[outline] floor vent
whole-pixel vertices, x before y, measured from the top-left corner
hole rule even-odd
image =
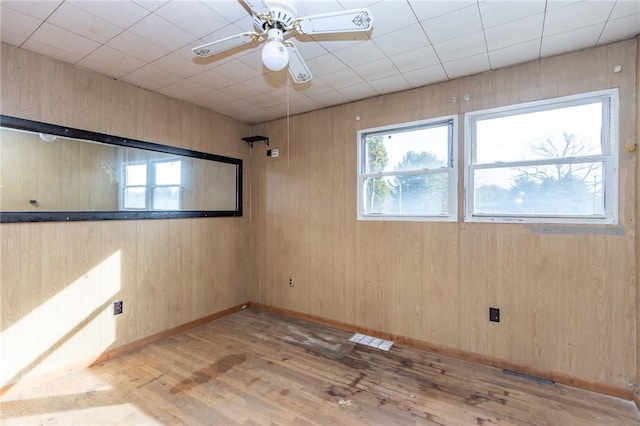
[[[360,344],[385,351],[389,351],[393,345],[392,341],[382,339],[358,333],[355,333],[349,340],[355,343]]]
[[[534,376],[514,371],[505,369],[503,369],[503,373],[514,376],[526,379],[537,382],[542,384],[551,385],[555,385],[554,381]]]

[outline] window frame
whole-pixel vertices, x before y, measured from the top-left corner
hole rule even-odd
[[[619,90],[615,88],[505,106],[469,112],[464,115],[464,197],[465,205],[463,222],[531,223],[582,224],[598,224],[609,225],[618,223],[618,205],[619,139],[618,135],[619,119]],[[483,214],[474,212],[474,170],[506,168],[517,166],[545,165],[579,163],[590,163],[603,163],[603,191],[605,215],[551,215],[529,214]],[[484,119],[490,119],[596,103],[602,103],[602,119],[601,142],[608,142],[603,144],[603,153],[599,155],[591,155],[572,157],[564,157],[560,159],[544,159],[474,164],[476,141],[476,121]]]
[[[357,220],[370,221],[414,221],[437,222],[457,222],[458,216],[458,115],[449,115],[440,117],[359,130],[357,134]],[[447,215],[428,215],[369,214],[364,214],[364,185],[367,178],[404,175],[406,176],[439,173],[447,173],[449,185],[448,192],[449,206]],[[445,167],[407,171],[395,171],[371,173],[366,172],[367,161],[366,156],[366,137],[379,133],[386,134],[403,132],[421,128],[438,127],[439,125],[448,126],[448,135],[449,167]]]
[[[182,177],[184,172],[182,159],[179,157],[167,157],[154,159],[126,161],[121,163],[121,181],[125,183],[121,187],[119,191],[119,208],[123,211],[180,211],[183,204],[182,198],[183,194]],[[177,162],[181,164],[181,183],[177,185],[173,184],[169,185],[168,184],[156,185],[155,165],[161,163]],[[157,209],[153,208],[154,198],[154,189],[163,187],[178,188],[178,209]],[[128,166],[135,166],[138,165],[146,165],[146,185],[126,185],[126,171]],[[144,188],[145,192],[145,207],[141,208],[133,208],[125,206],[125,191],[129,188]]]

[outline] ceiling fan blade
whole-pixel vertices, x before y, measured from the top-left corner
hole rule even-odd
[[[264,0],[242,0],[251,10],[255,15],[260,16],[270,16],[271,10],[267,5]]]
[[[312,75],[307,66],[304,60],[295,47],[295,46],[290,40],[285,42],[289,55],[289,64],[288,66],[289,72],[295,83],[304,83],[312,79]]]
[[[225,38],[199,46],[192,48],[194,55],[201,57],[206,57],[214,55],[218,53],[259,39],[260,35],[254,32],[247,32]]]
[[[368,8],[354,9],[302,17],[296,20],[294,27],[299,33],[306,34],[317,34],[343,32],[356,32],[367,31],[371,29],[373,24],[373,17]]]

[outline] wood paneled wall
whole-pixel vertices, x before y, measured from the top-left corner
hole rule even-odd
[[[317,111],[255,126],[252,133],[269,135],[272,147],[280,149],[281,157],[269,159],[254,148],[252,175],[253,257],[257,262],[257,302],[493,357],[548,372],[555,372],[627,390],[636,379],[636,336],[635,157],[623,148],[636,139],[636,40],[631,40],[590,50],[563,55],[448,82]],[[625,235],[601,234],[602,228],[581,226],[569,232],[540,233],[524,224],[449,223],[356,221],[357,130],[453,114],[482,109],[615,87],[620,88],[620,225]],[[488,307],[501,308],[501,323],[488,322]],[[463,153],[463,136],[461,127],[458,152]],[[460,154],[460,195],[462,191],[462,158]],[[622,73],[612,72],[615,65],[622,65]],[[291,276],[295,287],[287,285]]]
[[[640,239],[636,238],[636,293],[636,370],[635,393],[635,400],[639,410],[640,408],[640,268],[637,267],[640,265]],[[636,138],[635,142],[636,146],[635,155],[636,153],[636,160],[640,149],[640,124],[640,34],[636,39],[637,52],[636,57],[636,100],[637,104],[636,115]],[[640,197],[636,197],[636,218],[640,217]],[[640,172],[636,171],[636,188],[640,188]],[[640,225],[636,220],[636,232],[640,232]]]
[[[1,302],[0,385],[46,373],[100,354],[107,350],[250,300],[252,289],[252,261],[247,255],[250,245],[249,216],[239,218],[209,218],[162,220],[0,224],[0,298]],[[2,43],[1,113],[34,120],[240,158],[248,159],[248,147],[239,139],[249,133],[248,126],[202,108],[163,96]],[[113,316],[113,303],[117,300],[124,300],[124,315]],[[243,190],[248,193],[247,179]]]

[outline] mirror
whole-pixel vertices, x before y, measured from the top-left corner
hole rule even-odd
[[[0,115],[0,222],[95,220],[242,216],[242,160],[91,132]]]

